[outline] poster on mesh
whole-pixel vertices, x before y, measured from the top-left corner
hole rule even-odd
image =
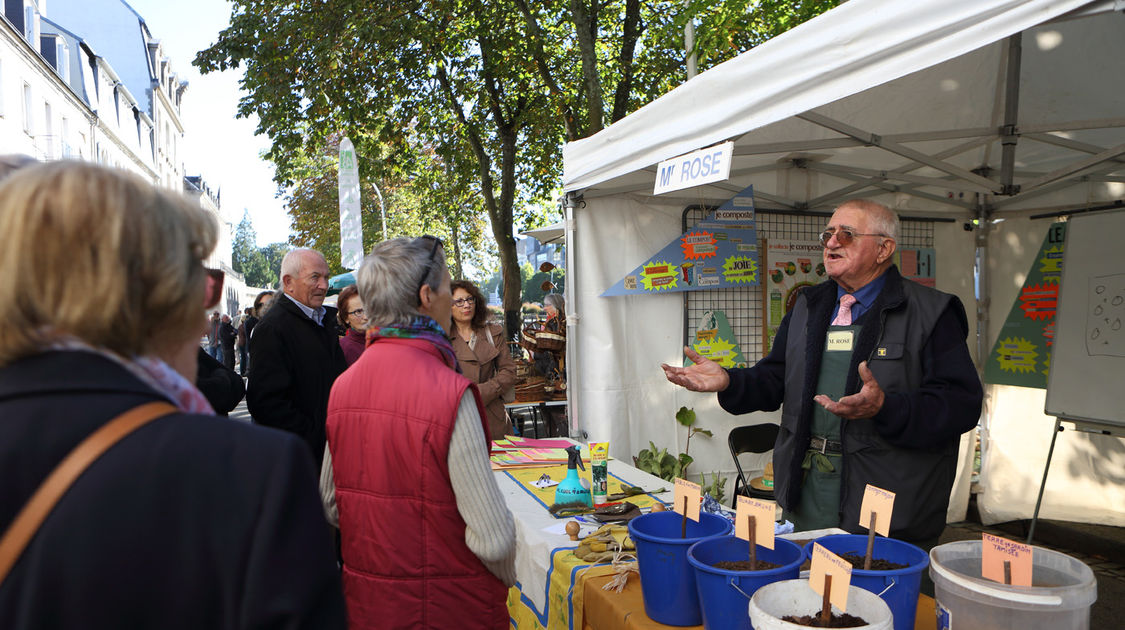
[[[827,278],[822,259],[823,248],[818,241],[810,241],[787,239],[768,239],[765,245],[764,267],[763,298],[765,312],[763,332],[764,352],[768,353],[772,347],[775,336],[784,316],[792,309],[799,291],[804,287],[818,284]]]
[[[723,204],[692,228],[670,243],[603,293],[601,297],[678,292],[738,287],[753,287],[759,284],[759,257],[752,186],[747,188]]]
[[[747,362],[742,352],[738,341],[723,310],[708,310],[701,317],[692,342],[692,348],[700,354],[718,363],[725,368],[747,368]],[[684,361],[684,367],[694,363],[685,354]]]
[[[984,380],[989,383],[1046,389],[1051,349],[1055,331],[1055,318],[1061,277],[1065,238],[1066,223],[1058,222],[1051,225],[1005,321],[985,365]]]

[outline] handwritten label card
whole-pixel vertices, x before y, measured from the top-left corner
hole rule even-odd
[[[847,599],[852,571],[851,563],[832,553],[819,544],[814,543],[810,570],[809,583],[813,590],[823,597],[824,592],[825,575],[832,575],[830,602],[842,612],[846,612]]]
[[[1010,564],[1011,585],[1022,586],[1032,586],[1032,555],[1033,551],[1030,545],[1015,542],[1004,538],[983,533],[982,548],[982,575],[985,579],[989,579],[1001,583],[1005,583],[1005,575],[1004,564],[1007,560]]]
[[[737,501],[735,525],[735,531],[736,537],[746,540],[750,540],[748,524],[749,517],[753,516],[755,523],[755,543],[771,550],[775,548],[774,537],[776,507],[774,502],[755,499],[739,495]]]
[[[873,511],[876,515],[875,531],[879,534],[886,537],[889,533],[895,493],[867,484],[860,509],[859,525],[871,529],[870,522],[870,516]]]
[[[680,478],[676,478],[674,488],[674,510],[680,514],[685,514],[685,498],[686,500],[686,517],[697,522],[700,520],[700,509],[702,498],[701,485]]]

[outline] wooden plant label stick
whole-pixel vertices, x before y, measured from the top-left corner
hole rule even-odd
[[[749,557],[751,565],[751,570],[757,570],[756,549],[756,530],[755,517],[752,515],[747,516],[747,524],[749,536]]]
[[[674,509],[688,518],[699,523],[700,517],[700,508],[702,500],[702,489],[700,485],[677,477],[674,482]]]
[[[686,524],[688,519],[687,512],[687,507],[688,497],[683,497],[682,522],[681,539],[686,538]]]
[[[826,575],[832,575],[830,602],[841,611],[847,612],[847,599],[852,573],[852,567],[851,563],[834,554],[818,543],[814,542],[808,584],[814,591],[823,596],[829,596],[829,591],[825,587],[828,581],[824,579]]]
[[[774,549],[774,533],[777,507],[774,502],[761,500],[738,495],[736,503],[735,526],[735,537],[745,540],[751,541],[768,549]],[[754,536],[752,539],[746,523],[753,523]],[[753,516],[753,521],[747,518]]]
[[[1017,586],[1032,586],[1032,572],[1033,550],[1031,546],[986,533],[982,533],[982,577],[999,583]]]
[[[829,627],[829,623],[831,618],[831,605],[830,596],[831,592],[832,576],[830,573],[826,573],[824,577],[824,583],[822,601],[821,620],[825,627]]]
[[[868,528],[883,536],[889,536],[895,493],[867,484],[865,488],[860,510],[859,526]],[[865,523],[864,519],[873,513],[878,514],[878,528],[873,517]]]
[[[873,511],[870,514],[869,525],[870,525],[869,529],[866,552],[863,570],[870,570],[871,568],[873,549],[875,534],[875,528],[877,521],[877,513]]]

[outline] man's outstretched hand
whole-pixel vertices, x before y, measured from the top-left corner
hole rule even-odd
[[[667,379],[671,382],[692,391],[707,392],[719,392],[725,390],[729,385],[729,375],[718,363],[699,354],[689,347],[685,347],[684,350],[687,357],[693,361],[693,365],[685,367],[674,367],[667,364],[661,364]]]
[[[866,361],[859,363],[858,369],[863,385],[858,393],[843,397],[834,402],[828,395],[817,395],[814,400],[823,406],[829,412],[845,419],[860,419],[873,417],[882,408],[884,401],[884,393],[868,367]]]

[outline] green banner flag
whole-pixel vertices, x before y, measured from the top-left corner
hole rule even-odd
[[[1050,352],[1055,330],[1054,320],[1060,283],[1066,231],[1066,222],[1058,222],[1051,225],[986,362],[984,376],[985,382],[1046,389],[1050,361]]]

